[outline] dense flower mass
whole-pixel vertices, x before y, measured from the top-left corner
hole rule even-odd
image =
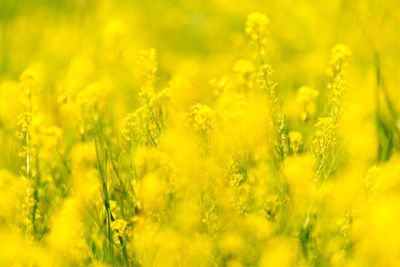
[[[397,88],[400,78],[397,72],[399,34],[398,1],[294,1],[231,1],[221,0],[191,1],[23,0],[0,0],[0,197],[0,266],[161,266],[224,266],[229,267],[268,266],[400,266],[400,235],[397,230],[400,217],[400,92]]]

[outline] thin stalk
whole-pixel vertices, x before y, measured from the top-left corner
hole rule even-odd
[[[103,201],[105,209],[106,220],[107,234],[109,249],[110,261],[113,257],[113,243],[112,232],[111,223],[113,219],[110,208],[109,197],[109,193],[107,185],[107,172],[106,174],[107,168],[107,150],[105,151],[104,168],[102,165],[101,158],[100,160],[99,142],[97,138],[95,140],[96,155],[97,161],[97,167],[99,174],[100,179],[102,186],[102,191]]]

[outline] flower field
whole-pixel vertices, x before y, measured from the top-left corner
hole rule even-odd
[[[400,29],[400,2],[393,0],[318,1],[152,0],[147,1],[109,0],[0,0],[0,266],[50,267],[55,266],[99,266],[187,267],[220,266],[233,267],[336,266],[341,267],[400,266],[400,89],[399,53]]]

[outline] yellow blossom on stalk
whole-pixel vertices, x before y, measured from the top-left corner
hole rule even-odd
[[[170,89],[168,88],[166,88],[162,90],[151,99],[149,105],[156,114],[154,115],[160,116],[162,117],[167,115],[167,110],[171,95]]]
[[[339,74],[347,69],[349,60],[351,53],[350,49],[346,46],[342,44],[337,44],[336,46],[332,48],[331,53],[331,57],[329,65],[327,72],[330,77],[334,77],[334,76]]]
[[[269,29],[268,27],[270,22],[268,18],[265,14],[255,12],[257,13],[255,13],[250,14],[247,18],[245,33],[250,37],[251,41],[260,46],[265,45],[267,41],[267,38],[269,34]]]
[[[319,119],[316,125],[316,136],[314,142],[315,150],[317,154],[325,152],[335,144],[335,141],[334,130],[336,126],[334,121],[329,117],[322,117],[324,118],[319,118]]]
[[[314,116],[316,111],[316,99],[319,95],[319,91],[312,88],[312,87],[307,86],[303,86],[298,89],[297,94],[297,99],[296,99],[300,109],[300,118],[304,121],[308,120]]]
[[[329,76],[328,86],[330,97],[330,106],[329,115],[336,121],[340,115],[343,105],[343,101],[344,95],[347,90],[349,86],[348,82],[345,79],[345,75],[347,71],[348,64],[351,53],[349,49],[343,44],[338,44],[332,49],[330,62],[328,70],[328,78]]]
[[[125,220],[121,219],[117,219],[113,221],[112,220],[111,227],[112,228],[114,233],[113,234],[114,244],[119,247],[123,247],[125,245],[126,239],[126,232],[128,228],[128,224]]]
[[[235,173],[231,175],[231,179],[229,183],[230,185],[235,187],[236,185],[236,187],[240,185],[245,179],[242,174],[236,173]]]
[[[28,133],[31,121],[31,114],[27,112],[25,112],[20,114],[19,113],[17,120],[17,130],[16,135],[18,139],[23,140],[27,137],[26,136]]]
[[[194,104],[189,110],[190,120],[191,118],[191,123],[195,130],[202,131],[212,132],[215,126],[215,120],[216,122],[215,114],[212,108],[204,104],[198,103]]]
[[[278,90],[277,89],[277,83],[274,77],[274,73],[272,69],[271,65],[265,64],[261,66],[259,71],[257,75],[257,79],[259,86],[263,93],[265,93],[268,98],[269,102],[269,112],[274,140],[272,141],[275,151],[275,157],[277,158],[278,162],[285,158],[288,152],[288,139],[286,131],[287,127],[284,115],[281,109],[281,104]]]
[[[134,142],[137,137],[138,139],[137,133],[141,132],[140,131],[140,118],[138,112],[133,112],[135,113],[129,113],[124,119],[122,125],[122,132],[121,130],[122,137],[124,141],[130,143],[130,142]]]
[[[171,92],[170,88],[165,88],[153,96],[150,100],[149,105],[150,111],[152,115],[154,121],[157,126],[158,134],[159,134],[164,130],[166,125],[169,118],[171,106]]]
[[[144,107],[139,107],[135,112],[128,114],[125,118],[123,122],[122,129],[122,136],[124,140],[127,144],[134,144],[137,142],[147,145],[158,145],[158,139],[161,129],[160,121],[156,119],[153,112]]]
[[[331,117],[325,117],[317,119],[319,120],[315,125],[315,134],[314,139],[312,145],[312,150],[317,160],[317,166],[316,176],[315,183],[322,177],[326,177],[331,172],[334,159],[332,158],[334,149],[337,143],[337,139],[336,134],[337,124],[335,120]]]

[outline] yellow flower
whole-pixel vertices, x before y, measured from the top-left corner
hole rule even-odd
[[[195,130],[206,131],[212,132],[214,127],[216,118],[214,110],[208,106],[204,104],[198,103],[194,104],[189,110],[189,114],[191,119],[192,126],[193,126]]]
[[[331,117],[322,117],[324,118],[319,118],[317,124],[314,126],[316,127],[315,138],[313,142],[314,148],[317,155],[321,154],[322,153],[326,153],[333,147],[336,142],[335,131],[337,125]]]
[[[251,41],[258,45],[264,45],[266,44],[268,35],[269,35],[269,31],[268,26],[270,21],[266,15],[261,13],[252,13],[247,17],[246,28],[245,30],[247,35],[250,37]]]
[[[21,140],[25,140],[26,136],[27,132],[28,133],[31,122],[31,114],[27,112],[22,112],[24,113],[19,114],[17,120],[17,129],[16,134],[17,138]]]
[[[134,142],[136,138],[138,138],[137,134],[139,133],[141,128],[139,127],[141,126],[140,121],[140,117],[138,112],[132,112],[134,113],[129,113],[124,119],[122,125],[122,130],[121,132],[123,140],[128,143],[133,142]]]
[[[329,67],[327,71],[327,72],[330,77],[333,77],[337,75],[341,75],[341,73],[347,69],[349,60],[351,55],[351,53],[350,49],[346,46],[342,44],[337,44],[332,48],[331,53],[331,57]]]
[[[312,88],[312,87],[307,86],[303,86],[298,89],[297,94],[297,103],[299,104],[300,110],[300,118],[304,121],[308,120],[314,116],[316,111],[316,99],[319,95],[319,91]]]

